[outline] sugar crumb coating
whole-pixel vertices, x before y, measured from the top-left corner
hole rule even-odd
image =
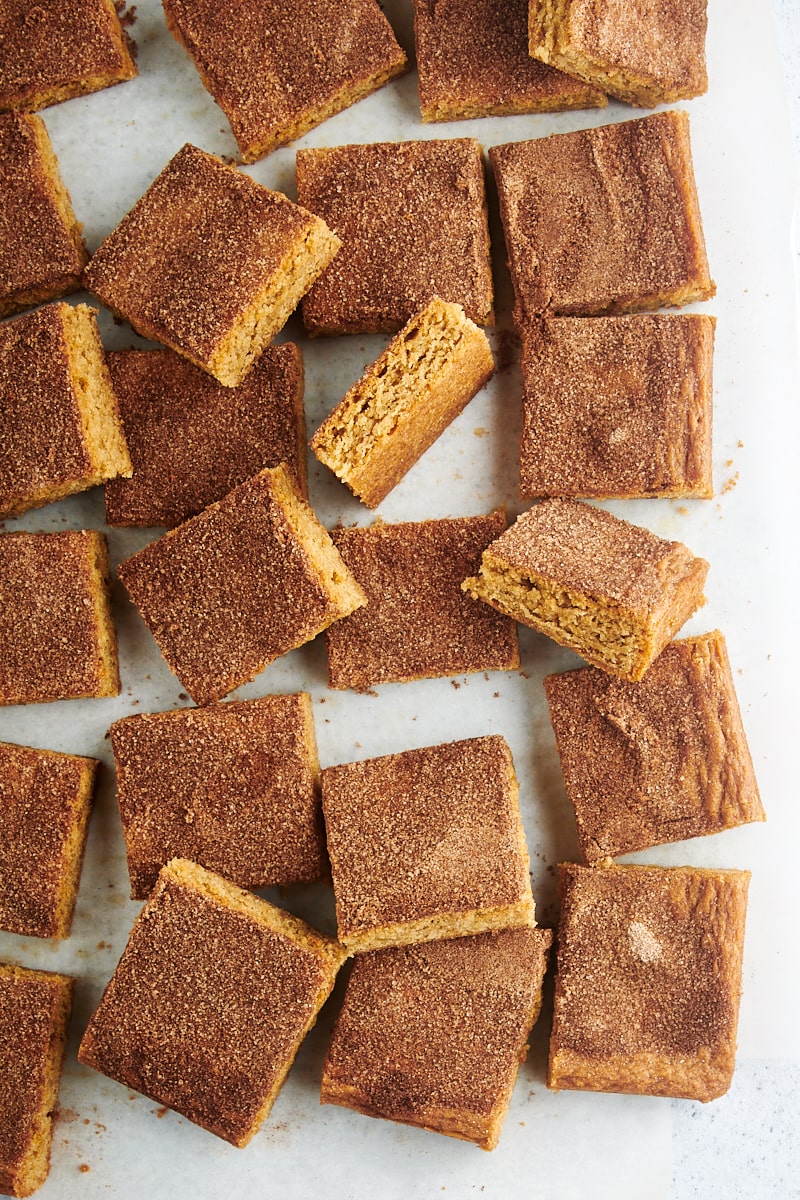
[[[110,525],[175,527],[263,469],[285,462],[301,495],[307,496],[306,432],[303,402],[304,374],[301,350],[291,342],[268,347],[238,388],[228,388],[171,350],[110,352],[107,359],[135,469],[133,478],[109,482],[105,490],[106,516]]]
[[[75,981],[69,976],[25,968],[4,961],[0,966],[0,1191],[11,1196],[27,1197],[41,1187],[49,1172],[53,1124],[63,1063]]]
[[[217,700],[261,671],[269,662],[315,637],[330,624],[366,602],[363,594],[312,511],[295,490],[285,464],[263,471],[119,565],[118,574],[170,666],[198,704]]]
[[[109,730],[117,773],[117,794],[126,846],[132,898],[143,899],[149,894],[163,865],[177,855],[195,861],[243,887],[280,886],[320,878],[327,870],[319,790],[319,767],[310,697],[304,692],[167,712],[135,714],[114,723]]]
[[[270,1111],[301,1042],[331,990],[338,969],[346,956],[341,947],[303,922],[195,864],[178,858],[167,864],[132,929],[129,941],[79,1046],[79,1061],[171,1108],[233,1145],[246,1146]]]
[[[434,295],[462,306],[470,319],[481,325],[494,323],[492,285],[484,171],[481,148],[475,139],[457,139],[366,144],[304,150],[297,153],[297,202],[320,215],[342,240],[343,248],[302,302],[305,327],[311,335],[374,332],[394,333]]]
[[[21,112],[0,113],[0,160],[4,168],[0,180],[0,317],[75,291],[80,285],[82,271],[88,259],[81,228],[74,214],[69,195],[63,183],[45,124],[37,115]]]
[[[525,497],[710,497],[713,493],[712,466],[712,366],[715,318],[701,314],[644,314],[627,317],[555,318],[526,322],[522,329],[523,414],[520,447],[520,491]]]
[[[507,527],[504,509],[488,515],[396,524],[377,522],[368,528],[337,529],[332,532],[334,543],[368,597],[367,605],[326,630],[331,688],[364,688],[380,683],[496,669],[510,670],[520,666],[515,622],[467,596],[459,587],[464,575],[479,568],[481,552]]]
[[[129,321],[138,332],[176,350],[229,386],[238,385],[263,349],[283,325],[302,295],[339,249],[339,240],[320,219],[207,152],[187,144],[174,156],[145,193],[94,253],[83,275],[84,285],[112,310]]]
[[[509,748],[503,738],[494,734],[323,769],[321,776],[323,805],[340,940],[353,951],[459,935],[507,926],[534,924],[527,849],[519,815],[517,784]]]
[[[221,5],[215,0],[190,3],[186,0],[163,0],[168,28],[191,56],[205,86],[227,116],[245,162],[253,162],[270,151],[293,140],[327,118],[373,92],[409,67],[406,57],[376,0],[340,0],[334,5],[316,0],[301,0],[288,7],[280,0],[241,0],[233,5]]]
[[[590,315],[644,311],[711,298],[715,290],[708,266],[692,162],[688,114],[669,110],[630,121],[494,147],[488,153],[495,172],[519,324],[543,312],[558,315]]]
[[[564,863],[560,869],[561,916],[559,925],[556,994],[547,1086],[680,1097],[709,1101],[728,1091],[734,1069],[749,872],[685,867],[582,867]]]
[[[81,870],[98,759],[0,742],[0,928],[22,935],[61,939],[69,935]]]
[[[605,93],[531,58],[528,52],[528,0],[414,0],[414,24],[421,113],[423,122],[458,120],[494,115],[546,112],[606,106],[607,100]]]
[[[718,631],[674,642],[665,648],[639,683],[629,683],[592,668],[547,677],[544,683],[568,795],[576,813],[579,841],[584,858],[589,863],[656,845],[713,833],[765,817],[738,704],[724,637]]]
[[[612,96],[635,105],[651,107],[701,95],[708,89],[705,48],[707,25],[707,0],[661,0],[657,6],[645,0],[556,0],[530,0],[529,37],[530,54],[608,92]]]
[[[325,1061],[321,1095],[322,1102],[340,1104],[370,1116],[401,1122],[474,1142],[490,1151],[497,1143],[520,1063],[525,1058],[527,1034],[539,1015],[542,983],[552,937],[551,930],[518,928],[365,953],[356,958]]]
[[[136,77],[137,71],[133,56],[136,47],[122,26],[113,0],[59,0],[58,4],[32,5],[26,0],[4,0],[0,10],[0,109],[38,109]]]
[[[110,604],[108,550],[105,536],[96,531],[70,531],[54,533],[9,532],[0,536],[0,659],[0,705],[48,702],[61,699],[118,695],[120,688],[116,636]]]

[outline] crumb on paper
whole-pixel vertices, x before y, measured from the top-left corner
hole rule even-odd
[[[724,484],[722,490],[722,494],[725,494],[732,490],[736,487],[739,477],[739,472],[735,472]]]

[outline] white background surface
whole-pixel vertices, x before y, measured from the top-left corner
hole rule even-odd
[[[707,603],[685,632],[721,628],[726,636],[769,823],[635,856],[645,861],[749,868],[753,870],[737,1071],[731,1095],[710,1105],[634,1097],[549,1093],[544,1086],[548,1015],[535,1030],[499,1147],[489,1155],[460,1142],[318,1105],[319,1076],[338,992],[305,1045],[271,1117],[247,1149],[239,1151],[77,1063],[76,1044],[121,951],[138,905],[130,901],[106,729],[120,715],[179,706],[181,690],[118,584],[113,594],[120,635],[123,690],[119,698],[0,710],[0,739],[100,756],[104,764],[72,937],[60,945],[0,933],[0,957],[77,976],[77,993],[50,1178],[39,1195],[46,1198],[160,1196],[304,1197],[322,1190],[334,1198],[468,1196],[617,1200],[800,1196],[796,1098],[800,1081],[800,968],[797,961],[798,892],[794,866],[799,829],[794,762],[798,644],[793,606],[800,591],[797,535],[798,345],[790,230],[796,172],[777,44],[764,5],[745,0],[710,0],[709,95],[688,103],[699,191],[717,297],[702,309],[716,314],[714,501],[651,501],[610,505],[617,512],[685,543],[711,561]],[[501,732],[509,739],[518,773],[540,922],[554,920],[554,863],[576,855],[573,823],[563,790],[541,685],[544,673],[577,664],[575,657],[523,629],[523,672],[383,686],[374,697],[327,691],[323,647],[314,644],[284,658],[235,695],[253,696],[305,687],[313,694],[322,765],[476,734]],[[236,155],[227,124],[166,29],[157,0],[138,4],[139,80],[43,112],[77,213],[93,250],[186,140],[218,154]],[[483,512],[502,502],[518,513],[517,466],[519,379],[513,368],[498,375],[383,504],[379,515],[394,520]],[[297,145],[473,135],[487,146],[641,115],[621,105],[582,113],[421,126],[414,72],[305,136]],[[295,320],[286,330],[305,352],[309,433],[386,341],[359,337],[308,343]],[[104,528],[102,498],[98,491],[4,523],[10,529]],[[323,521],[368,522],[367,511],[311,460],[311,499]],[[259,181],[294,195],[294,146],[246,169]],[[332,931],[330,894],[322,887],[280,896],[280,901]],[[499,328],[510,328],[510,294],[496,222],[493,235]],[[154,536],[154,531],[107,531],[116,563]],[[409,0],[385,4],[403,45],[411,48]],[[103,317],[105,343],[117,348],[136,342],[129,329]]]

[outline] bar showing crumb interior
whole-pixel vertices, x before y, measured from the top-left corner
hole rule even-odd
[[[716,291],[709,272],[691,156],[688,115],[669,110],[630,121],[493,147],[489,153],[496,177],[518,323],[542,313],[579,316],[645,311],[709,298]]]
[[[518,805],[518,787],[509,748],[501,736],[485,736],[327,768],[321,774],[323,809],[336,905],[339,939],[351,953],[483,932],[487,930],[535,924],[528,855]]]
[[[15,1197],[27,1197],[41,1187],[49,1173],[52,1135],[72,1004],[74,979],[65,975],[26,968],[3,961],[0,965],[0,1192]]]
[[[434,297],[419,313],[415,313],[314,434],[310,445],[318,459],[330,468],[367,506],[375,509],[494,373],[494,363],[487,335],[466,317],[461,306]]]
[[[187,144],[176,154],[146,192],[95,252],[84,273],[84,285],[115,313],[128,320],[139,333],[168,346],[206,370],[226,386],[237,386],[338,250],[340,242],[322,220],[206,152]]]
[[[480,671],[517,669],[520,663],[516,626],[512,620],[467,596],[460,585],[465,575],[478,569],[483,550],[507,528],[505,510],[498,510],[488,515],[392,524],[377,522],[368,528],[341,528],[331,531],[334,544],[367,596],[367,604],[326,631],[330,687],[366,689],[374,684]]]
[[[297,153],[297,202],[319,215],[342,240],[342,251],[302,301],[302,314],[307,331],[313,335],[376,332],[395,333],[435,295],[462,306],[468,318],[481,325],[494,324],[492,283],[484,170],[481,147],[473,138],[366,144],[302,150]]]
[[[0,10],[0,110],[11,109],[34,110],[108,87],[136,76],[137,72],[133,56],[135,46],[122,26],[114,0],[66,0],[34,6],[27,0],[3,0]]]
[[[307,496],[306,439],[303,360],[299,348],[290,342],[267,348],[238,388],[225,388],[201,369],[169,350],[111,352],[107,359],[134,468],[134,477],[111,481],[105,488],[106,519],[110,525],[175,527],[263,469],[285,462],[300,493]]]
[[[257,888],[317,879],[327,871],[321,816],[318,759],[310,696],[305,692],[175,711],[134,715],[111,724],[110,733],[117,773],[117,789],[133,899],[145,899],[155,884],[160,868],[174,857],[185,857],[217,872],[242,887]]]
[[[350,614],[367,600],[310,507],[297,493],[285,464],[264,470],[203,511],[119,565],[118,576],[145,620],[168,664],[198,704],[214,702],[253,677],[276,658],[316,637],[332,622]]]
[[[131,475],[132,467],[94,313],[88,306],[57,303],[20,316],[0,327],[0,518],[16,515],[102,483],[118,475]]]
[[[356,958],[324,1064],[321,1102],[341,1105],[368,1115],[415,1126],[476,1143],[487,1151],[497,1145],[521,1062],[525,1060],[528,1033],[540,1015],[542,984],[552,937],[551,930],[516,928],[365,953]]]
[[[81,226],[76,219],[68,192],[61,179],[58,165],[44,122],[32,113],[0,114],[0,161],[4,165],[0,182],[0,317],[72,292],[80,287],[81,273],[88,259]]]
[[[339,945],[304,922],[193,863],[176,858],[163,868],[153,892],[134,924],[127,945],[79,1046],[79,1061],[170,1108],[237,1147],[245,1146],[268,1116],[302,1041],[332,989],[337,971],[347,955]]]
[[[718,631],[669,644],[638,684],[629,683],[592,668],[548,676],[544,682],[567,793],[575,810],[580,848],[587,863],[669,842],[710,834],[751,821],[765,819],[741,717],[724,638]]]
[[[523,410],[520,449],[520,491],[524,497],[712,497],[712,368],[715,318],[699,314],[645,314],[627,317],[555,318],[525,322],[522,331]]]
[[[500,115],[558,111],[606,106],[606,93],[533,59],[528,52],[528,0],[414,0],[414,27],[422,122],[446,121]]]
[[[703,601],[702,591],[709,565],[681,543],[661,539],[647,529],[622,520],[602,509],[573,500],[552,499],[541,502],[526,512],[484,552],[479,572],[461,585],[470,594],[576,652],[603,671],[634,681],[641,679],[653,660]]]
[[[276,148],[292,141],[329,117],[364,98],[408,68],[407,58],[376,0],[339,0],[334,4],[320,4],[318,0],[300,0],[289,7],[281,0],[240,0],[234,5],[221,5],[213,0],[162,0],[168,28],[191,56],[206,88],[227,116],[244,161],[250,164]],[[268,30],[268,37],[254,35],[261,28]]]
[[[565,863],[560,869],[561,910],[554,1013],[548,1079],[548,1087],[665,1096],[710,1101],[728,1091],[734,1070],[749,871],[631,866],[583,867]]]
[[[0,705],[39,703],[63,699],[115,696],[120,689],[116,633],[111,612],[108,552],[105,536],[97,531],[68,531],[53,533],[13,532],[0,536]]]
[[[530,0],[529,21],[529,51],[535,58],[601,89],[618,99],[639,106],[652,107],[701,95],[708,89],[705,48],[707,24],[707,0],[661,0],[657,5],[645,0],[551,0]]]
[[[47,938],[64,938],[69,936],[80,878],[98,763],[97,759],[0,742],[0,928],[17,934]]]

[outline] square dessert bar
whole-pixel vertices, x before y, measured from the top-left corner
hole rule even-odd
[[[285,464],[259,473],[204,510],[119,565],[118,575],[154,636],[166,661],[198,704],[213,702],[252,678],[277,657],[314,638],[332,622],[348,615],[367,600],[312,510],[297,493]]]
[[[578,653],[595,666],[626,679],[639,680],[662,649],[703,601],[702,591],[709,565],[681,543],[662,539],[645,528],[628,523],[599,508],[572,500],[544,500],[526,512],[484,552],[479,572],[461,585],[467,592]]]
[[[304,375],[301,351],[293,343],[268,347],[239,386],[229,389],[173,351],[121,351],[108,354],[108,364],[134,468],[134,477],[111,481],[105,488],[106,519],[110,525],[157,526],[175,527],[265,468],[286,463],[297,489],[305,496],[307,492],[305,413],[303,407]]]
[[[63,699],[116,696],[120,689],[116,634],[110,606],[108,549],[105,536],[95,530],[48,533],[15,532],[0,535],[0,705],[38,703]]]
[[[136,47],[122,27],[114,0],[65,0],[33,6],[26,0],[3,0],[0,10],[0,109],[34,110],[98,90],[135,77],[137,72],[132,55]]]
[[[608,103],[605,93],[531,58],[528,49],[528,0],[414,0],[414,24],[421,113],[423,122],[458,120],[497,115],[552,111],[603,106]]]
[[[523,412],[520,451],[520,492],[525,497],[710,497],[712,493],[712,370],[715,318],[697,314],[645,314],[627,317],[553,318],[526,322],[522,329]]]
[[[497,1144],[519,1069],[527,1050],[526,1039],[540,1012],[542,984],[552,937],[551,930],[516,928],[365,953],[356,958],[325,1062],[321,1094],[322,1102],[342,1105],[362,1113],[416,1126],[476,1143],[489,1151]]]
[[[333,986],[335,976],[346,955],[341,947],[303,922],[195,864],[176,858],[163,869],[153,892],[133,926],[128,944],[83,1037],[78,1053],[79,1061],[170,1108],[235,1146],[244,1147],[267,1117],[301,1044]]]
[[[101,483],[117,475],[131,475],[131,463],[93,309],[85,305],[51,304],[0,326],[0,518],[15,515]]]
[[[330,687],[364,689],[379,683],[491,670],[510,670],[520,667],[516,625],[511,619],[465,595],[460,585],[465,575],[478,569],[482,552],[506,527],[505,511],[498,510],[488,515],[396,524],[377,522],[369,528],[342,528],[332,531],[333,540],[345,563],[364,590],[368,604],[326,630]]]
[[[718,631],[669,644],[638,684],[620,680],[592,667],[547,677],[544,683],[568,796],[575,810],[581,851],[587,863],[660,844],[713,833],[748,822],[765,819],[740,713],[724,638]]]
[[[270,151],[297,138],[327,118],[367,96],[407,68],[408,62],[376,0],[339,0],[334,4],[320,4],[318,0],[300,0],[288,7],[282,0],[240,0],[231,6],[185,0],[163,0],[167,26],[191,56],[205,86],[229,120],[244,161],[252,163]]]
[[[339,939],[351,953],[535,923],[527,850],[518,807],[518,788],[509,748],[501,736],[485,736],[327,768],[321,772],[323,809],[336,905]]]
[[[226,386],[237,386],[339,248],[340,242],[323,221],[211,155],[188,144],[175,155],[139,201],[98,248],[84,273],[84,285],[114,312],[128,320],[139,333],[167,345],[206,370]]]
[[[561,866],[561,898],[555,1002],[548,1080],[548,1087],[667,1096],[710,1101],[729,1089],[734,1069],[749,872],[688,867],[584,867],[568,864]]]
[[[375,509],[494,373],[494,362],[487,336],[465,315],[461,306],[433,297],[423,310],[413,316],[314,434],[310,445],[318,459],[326,465],[368,506]]]
[[[319,767],[310,696],[304,693],[165,712],[133,715],[112,724],[110,734],[117,771],[117,786],[133,899],[146,899],[162,866],[176,856],[193,860],[243,887],[256,888],[316,879],[327,871],[319,792]]]
[[[532,56],[634,105],[650,107],[700,95],[708,89],[705,49],[707,21],[707,0],[662,0],[656,5],[647,0],[557,0],[530,0],[529,27],[529,49]]]
[[[76,290],[80,285],[81,273],[88,259],[80,225],[75,218],[69,195],[63,183],[45,124],[39,117],[28,113],[5,113],[0,116],[0,161],[4,165],[0,182],[0,317]],[[0,28],[4,18],[0,10]],[[3,44],[0,35],[0,56]]]
[[[510,271],[516,298],[516,315],[519,323],[538,314],[593,315],[655,309],[710,298],[715,289],[709,273],[691,156],[688,115],[669,111],[630,121],[494,147],[489,153],[496,177]]]
[[[9,963],[0,963],[0,1192],[15,1197],[28,1197],[43,1184],[49,1173],[53,1118],[56,1108],[71,1010],[74,980],[69,976],[25,968]]]
[[[69,935],[79,883],[98,764],[96,759],[0,742],[0,928],[22,935],[63,939]]]
[[[302,302],[303,319],[310,335],[378,332],[395,333],[435,295],[462,306],[469,318],[479,324],[494,324],[493,297],[484,171],[481,148],[475,139],[457,139],[352,145],[299,151],[297,155],[297,201],[324,219],[342,240],[342,250]]]

